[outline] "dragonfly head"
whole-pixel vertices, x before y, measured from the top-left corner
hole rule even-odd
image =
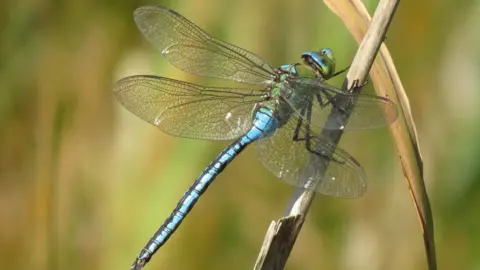
[[[315,71],[322,78],[326,80],[330,79],[335,72],[335,59],[332,50],[328,48],[325,48],[319,51],[315,51],[305,52],[302,56],[305,65],[306,65]]]

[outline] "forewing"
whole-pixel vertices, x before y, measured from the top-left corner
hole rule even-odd
[[[155,47],[161,51],[168,61],[180,69],[197,75],[227,79],[250,84],[261,84],[272,77],[273,71],[272,67],[265,61],[251,52],[212,37],[193,23],[174,11],[169,9],[157,6],[147,6],[136,9],[134,13],[134,18],[137,25],[144,35]]]
[[[326,129],[361,130],[374,129],[389,125],[397,119],[398,113],[396,104],[388,98],[373,95],[361,94],[354,94],[346,93],[318,79],[308,78],[301,78],[294,81],[287,87],[291,87],[294,92],[299,92],[306,100],[313,96],[314,101],[312,111],[311,124],[315,127],[314,132],[320,132],[319,129]],[[355,103],[347,122],[345,120],[347,119],[346,108],[353,102]],[[297,103],[298,105],[291,103],[295,110],[300,111],[304,102]],[[334,108],[335,114],[331,117],[332,109]]]
[[[141,75],[124,78],[115,84],[114,91],[115,95],[125,108],[146,121],[156,126],[163,131],[171,135],[190,138],[216,140],[230,140],[240,136],[250,129],[252,122],[252,113],[256,102],[262,99],[261,91],[248,89],[207,87],[194,84],[156,76],[145,76]]]

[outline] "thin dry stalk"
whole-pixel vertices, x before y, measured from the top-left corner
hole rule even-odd
[[[423,234],[424,243],[429,270],[433,270],[437,269],[434,239],[434,232],[433,217],[429,200],[425,185],[423,171],[423,162],[419,145],[415,124],[411,113],[410,104],[401,82],[390,54],[386,45],[382,45],[379,52],[379,56],[370,73],[377,95],[397,98],[397,102],[400,106],[400,115],[403,115],[390,128],[401,164],[406,182],[409,188],[414,205],[418,215]],[[371,19],[362,2],[358,0],[324,0],[328,7],[340,17],[357,41],[360,42],[365,34],[366,30]]]
[[[307,213],[315,194],[313,191],[298,188],[294,194],[284,217],[276,221],[273,221],[268,230],[254,268],[264,270],[269,269],[283,269],[303,224]],[[352,82],[358,82],[358,85],[362,85],[365,81],[383,41],[387,30],[396,10],[399,0],[381,0],[376,10],[370,26],[365,34],[353,61],[342,87],[343,90],[349,90],[352,86]],[[322,135],[330,141],[337,143],[340,139],[342,134],[342,130],[332,131],[327,131],[323,130]],[[337,117],[333,109],[328,120],[332,118]],[[333,3],[350,2],[334,0]]]

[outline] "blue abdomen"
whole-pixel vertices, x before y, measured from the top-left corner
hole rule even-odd
[[[267,105],[266,106],[262,106],[255,110],[253,124],[251,129],[247,133],[244,137],[248,137],[244,139],[250,139],[250,142],[259,139],[261,139],[271,134],[281,126],[281,122],[277,114],[274,113],[274,107]]]
[[[223,151],[220,154],[202,173],[185,193],[180,201],[167,219],[148,242],[137,258],[137,262],[148,262],[153,254],[168,240],[182,222],[186,216],[194,206],[200,197],[206,190],[213,181],[240,152],[248,145],[254,141],[269,135],[275,131],[280,125],[278,119],[275,114],[271,105],[262,106],[255,110],[253,118],[252,128],[244,135],[233,143]]]

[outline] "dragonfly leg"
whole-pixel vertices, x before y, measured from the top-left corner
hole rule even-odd
[[[297,125],[294,132],[293,141],[302,141],[306,139],[304,138],[300,138],[299,136],[300,130],[303,124],[303,115],[304,117],[306,108],[302,108],[300,112],[300,114],[302,117],[299,117],[298,120]]]
[[[331,104],[334,106],[343,113],[346,113],[346,111],[343,106],[338,106],[336,105],[337,101],[336,100],[336,96],[332,96],[329,92],[325,91],[323,91],[323,93],[327,99],[328,101],[323,103],[322,98],[319,94],[316,94],[317,100],[319,103],[322,109],[328,105]]]
[[[335,105],[336,101],[336,100],[335,96],[332,96],[329,92],[325,91],[323,91],[324,94],[327,100],[325,103],[320,94],[316,94],[316,97],[319,104],[322,109],[331,104],[334,105]],[[336,106],[339,109],[344,113],[346,113],[346,112],[342,107],[338,106]]]
[[[365,80],[364,83],[360,84],[358,79],[356,80],[354,80],[352,85],[351,89],[361,88],[368,84],[368,79]]]
[[[326,91],[322,91],[322,92],[325,96],[327,100],[327,102],[324,102],[324,100],[320,94],[315,94],[318,102],[320,106],[322,109],[331,104],[334,105],[335,105],[336,101],[336,96],[332,96],[330,92]],[[346,112],[341,107],[337,107],[338,109],[342,109],[342,112]]]
[[[306,131],[306,147],[309,152],[313,153],[316,152],[312,149],[311,145],[311,141],[310,126],[311,117],[312,101],[310,101],[307,107],[306,118],[307,118]]]
[[[327,106],[332,103],[333,98],[328,92],[324,92],[324,93],[327,98],[327,102],[325,102],[320,94],[315,94],[317,101],[322,109],[326,107]]]
[[[344,164],[346,162],[337,160],[334,156],[334,154],[335,148],[329,149],[326,145],[322,145],[322,147],[320,151],[312,146],[312,138],[319,138],[316,136],[312,136],[311,133],[310,125],[309,124],[311,120],[312,105],[311,101],[307,107],[306,117],[307,121],[306,126],[306,134],[305,138],[306,142],[306,147],[307,149],[310,153],[318,155],[340,164]],[[334,147],[333,144],[332,147]]]
[[[317,101],[322,109],[331,104],[335,106],[336,104],[336,96],[337,95],[333,96],[327,91],[322,91],[323,95],[325,95],[326,100],[326,103],[320,94],[315,94]],[[368,80],[366,80],[363,84],[359,85],[359,80],[354,80],[351,89],[354,89],[363,87],[368,84]],[[336,106],[341,112],[346,113],[345,109],[341,106]]]
[[[310,153],[324,157],[330,160],[342,164],[346,162],[340,161],[334,158],[334,150],[330,149],[328,150],[326,146],[322,146],[322,150],[319,151],[312,146],[312,138],[319,138],[316,136],[312,136],[310,126],[309,124],[311,120],[312,108],[313,103],[312,99],[307,106],[301,109],[300,114],[303,117],[299,117],[294,133],[292,140],[296,142],[302,141],[306,141],[306,148]],[[302,126],[304,122],[304,116],[306,120],[305,126],[306,130],[304,138],[300,137],[300,131]],[[316,96],[319,103],[321,102],[321,97]]]
[[[345,68],[339,71],[338,71],[331,76],[332,78],[341,74],[347,71],[350,67],[350,65]]]
[[[325,104],[322,98],[321,95],[317,94],[315,94],[315,98],[316,96],[317,101],[322,109],[330,103],[330,101],[326,101],[328,102],[326,103]]]

